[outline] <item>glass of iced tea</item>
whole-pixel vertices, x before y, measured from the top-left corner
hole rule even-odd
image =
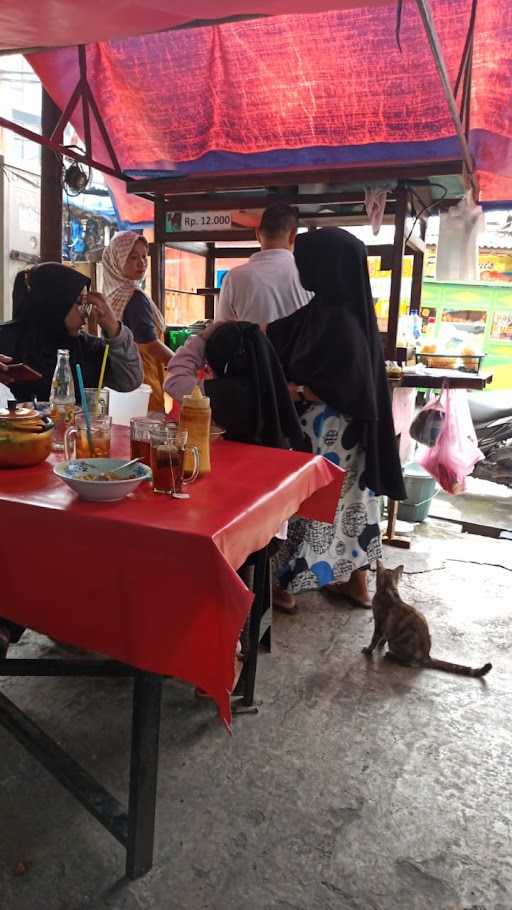
[[[199,453],[197,447],[187,448],[187,441],[188,433],[173,426],[166,425],[150,431],[151,467],[153,478],[153,492],[158,493],[165,493],[179,496],[183,495],[183,487],[191,483],[197,478],[199,469]],[[192,472],[187,478],[184,474],[184,462],[186,453],[192,453],[194,464]]]
[[[66,459],[99,458],[110,458],[111,430],[112,419],[108,416],[90,417],[90,439],[83,411],[75,415],[75,424],[66,431],[64,439],[64,449]]]
[[[163,414],[161,419],[157,416],[153,417],[135,417],[130,420],[130,450],[132,459],[138,458],[149,467],[151,467],[150,442],[150,434],[165,425],[165,417]]]

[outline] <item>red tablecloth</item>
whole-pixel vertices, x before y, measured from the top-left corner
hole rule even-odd
[[[283,520],[295,514],[331,522],[344,478],[343,472],[322,457],[220,441],[212,447],[212,474],[191,485],[189,501],[154,495],[148,483],[141,484],[134,494],[118,503],[84,503],[52,473],[57,455],[37,467],[0,471],[0,615],[66,642],[94,650],[143,669],[180,678],[202,688],[216,700],[223,720],[229,722],[235,645],[253,598],[236,573],[249,554],[268,544]],[[128,434],[123,428],[115,428],[113,454],[128,455]]]

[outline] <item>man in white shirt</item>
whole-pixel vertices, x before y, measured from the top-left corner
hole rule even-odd
[[[238,320],[264,324],[289,315],[308,303],[312,296],[301,284],[293,253],[298,224],[297,210],[289,205],[277,202],[266,208],[263,214],[257,236],[262,251],[253,254],[246,264],[236,267],[227,274],[223,281],[215,316],[216,321],[227,321]],[[294,596],[281,588],[275,579],[272,588],[272,607],[287,613],[295,613],[297,609]],[[286,536],[286,528],[282,527],[279,537]]]
[[[253,254],[246,264],[234,268],[224,277],[214,319],[219,321],[242,320],[261,324],[270,322],[290,314],[306,304],[313,296],[302,287],[293,254],[293,250],[298,224],[297,211],[285,203],[274,203],[264,211],[260,226],[256,233],[262,251]]]

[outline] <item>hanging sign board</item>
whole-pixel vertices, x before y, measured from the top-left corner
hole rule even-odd
[[[261,217],[261,210],[230,210],[210,209],[190,211],[186,210],[179,210],[174,199],[174,205],[166,201],[157,200],[155,210],[155,239],[160,242],[168,242],[211,241],[255,239],[255,229],[259,224]],[[202,201],[198,199],[199,206]]]
[[[232,213],[227,211],[182,212],[174,211],[167,211],[165,217],[165,227],[166,233],[180,233],[204,231],[220,231],[232,229]]]

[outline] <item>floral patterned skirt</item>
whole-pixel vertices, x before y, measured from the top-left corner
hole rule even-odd
[[[365,568],[382,555],[379,521],[379,500],[365,484],[365,453],[356,438],[350,421],[324,403],[308,405],[300,415],[302,428],[310,440],[313,453],[323,455],[347,472],[341,497],[337,507],[334,523],[330,524],[296,518],[289,522],[288,538],[275,558],[274,567],[282,587],[293,593],[320,588],[327,584],[348,581],[354,570]]]

